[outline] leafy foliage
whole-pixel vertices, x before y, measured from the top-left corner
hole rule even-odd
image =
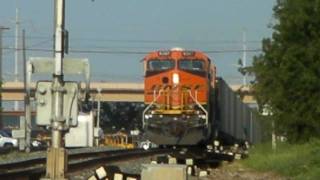
[[[262,45],[263,52],[261,55],[254,57],[253,66],[252,70],[256,76],[254,88],[260,106],[268,105],[271,109],[275,121],[279,131],[285,133],[291,141],[302,141],[307,140],[312,136],[320,136],[320,55],[319,51],[320,47],[320,0],[278,0],[277,4],[274,8],[274,14],[276,22],[273,26],[274,32],[271,38],[263,40]]]

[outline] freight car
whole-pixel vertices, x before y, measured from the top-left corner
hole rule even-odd
[[[205,141],[211,136],[213,129],[213,112],[208,109],[214,109],[214,99],[212,99],[215,90],[216,76],[215,67],[207,56],[203,53],[199,51],[194,51],[184,50],[180,48],[176,48],[169,50],[152,52],[143,58],[145,76],[144,83],[145,103],[146,107],[143,112],[142,123],[145,134],[150,141],[160,145],[194,145]]]

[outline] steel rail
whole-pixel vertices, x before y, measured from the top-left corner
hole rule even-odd
[[[86,152],[73,154],[69,155],[70,162],[69,160],[68,166],[69,172],[73,172],[79,169],[83,169],[85,167],[91,167],[100,165],[107,162],[111,162],[127,160],[130,158],[139,158],[144,156],[148,156],[158,154],[169,153],[175,150],[169,149],[153,149],[146,151],[142,149],[135,149],[131,150],[117,150],[93,152]],[[18,177],[33,177],[38,178],[45,174],[45,164],[46,158],[44,157],[23,161],[1,165],[0,166],[0,179]]]
[[[21,168],[21,167],[24,168],[29,164],[41,164],[45,163],[46,159],[46,157],[44,156],[42,157],[35,157],[35,158],[18,161],[0,164],[0,173],[6,170]],[[120,151],[125,151],[124,149],[122,150],[116,149],[112,150],[108,149],[110,150],[95,151],[85,152],[70,152],[68,158],[72,160],[72,159],[83,158],[89,158],[98,154],[108,153],[110,152],[117,151],[122,152]]]

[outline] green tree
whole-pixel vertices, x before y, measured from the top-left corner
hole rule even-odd
[[[252,69],[256,76],[254,87],[259,106],[268,105],[271,109],[278,131],[285,133],[291,141],[301,141],[308,140],[311,136],[316,136],[320,137],[320,44],[320,0],[278,0],[274,8],[275,23],[272,27],[274,31],[271,38],[263,40],[262,45],[263,54],[254,57]]]

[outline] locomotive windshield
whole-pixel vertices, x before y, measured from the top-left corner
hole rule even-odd
[[[162,71],[174,68],[174,61],[172,60],[162,60],[154,59],[156,60],[152,60],[148,61],[148,71]]]
[[[200,60],[192,60],[184,59],[179,61],[179,68],[183,70],[196,71],[204,71],[204,62]]]

